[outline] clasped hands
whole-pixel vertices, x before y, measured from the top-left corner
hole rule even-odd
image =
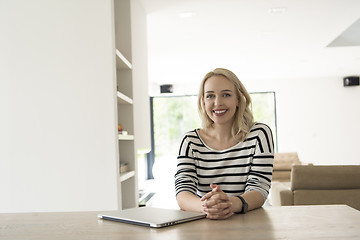
[[[234,214],[232,210],[232,203],[229,198],[227,194],[223,192],[220,188],[220,186],[214,184],[210,184],[212,191],[209,192],[203,196],[200,200],[202,202],[203,212],[207,214],[207,218],[212,219],[224,219],[228,218]]]

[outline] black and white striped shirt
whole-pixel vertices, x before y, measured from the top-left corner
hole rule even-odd
[[[175,185],[176,195],[185,190],[201,197],[211,190],[210,185],[211,183],[219,185],[224,192],[231,196],[238,196],[246,192],[254,190],[261,193],[265,201],[268,195],[271,183],[273,166],[274,151],[273,138],[271,130],[267,125],[261,123],[257,123],[251,128],[250,132],[245,140],[225,150],[215,150],[208,146],[201,140],[198,129],[186,133],[181,142],[177,162],[177,171],[175,175]]]

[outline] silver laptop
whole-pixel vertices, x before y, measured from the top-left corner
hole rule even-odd
[[[156,228],[164,227],[199,219],[204,218],[207,214],[179,210],[167,209],[156,208],[150,207],[142,207],[138,208],[132,208],[124,210],[102,214],[99,214],[98,217],[105,220],[109,220],[127,223]]]

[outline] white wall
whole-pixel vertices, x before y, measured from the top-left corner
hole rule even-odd
[[[117,208],[115,119],[114,74],[114,62],[111,0],[77,0],[73,1],[21,0],[1,0],[0,5],[0,24],[1,29],[0,48],[0,82],[1,111],[0,124],[0,212],[59,211],[104,210]]]
[[[318,77],[283,80],[278,81],[270,80],[250,87],[249,91],[264,90],[274,90],[276,94],[278,137],[279,152],[297,151],[302,162],[318,164],[360,164],[360,143],[359,139],[360,131],[360,109],[358,105],[360,102],[360,87],[343,87],[342,79],[343,75],[338,76]]]

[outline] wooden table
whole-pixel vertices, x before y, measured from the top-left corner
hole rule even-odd
[[[323,206],[309,206],[265,207],[243,214],[235,215],[226,220],[212,220],[204,219],[163,228],[156,229],[97,219],[97,212],[53,213],[10,213],[0,214],[0,239],[35,239],[39,240],[46,239],[104,239],[149,240],[153,239],[176,240],[198,240],[219,239],[223,240],[236,239],[321,239],[360,239],[360,211],[354,209],[345,205],[327,205]]]

